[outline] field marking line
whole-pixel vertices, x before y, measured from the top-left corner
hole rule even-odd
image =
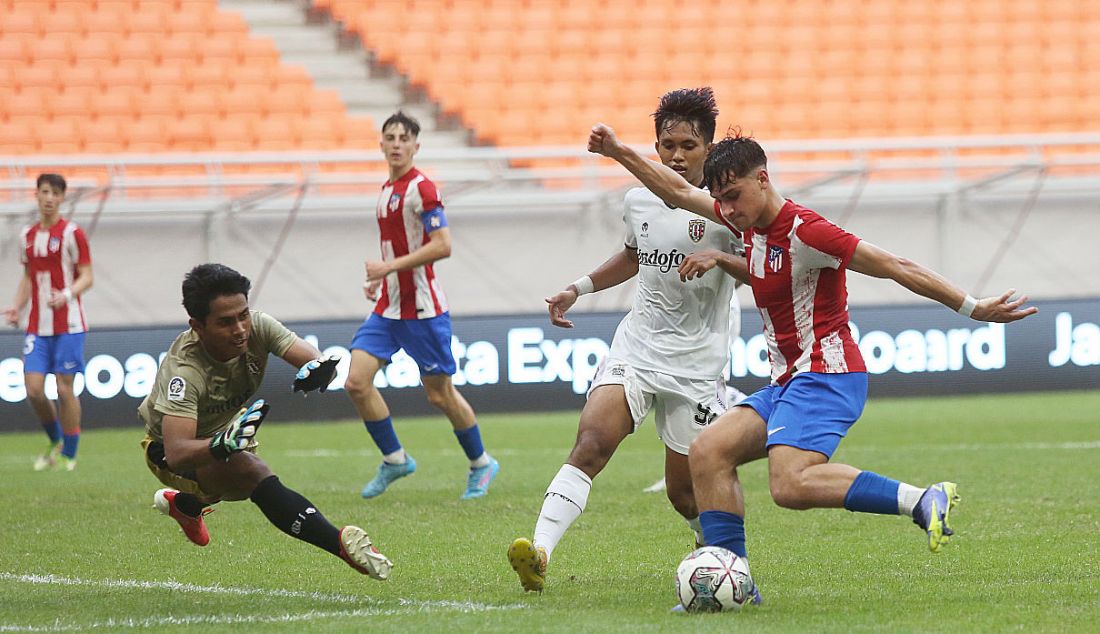
[[[436,609],[474,612],[519,609],[525,606],[516,604],[499,606],[467,601],[443,600],[419,600],[400,598],[386,600],[366,595],[352,595],[279,589],[246,588],[216,585],[207,586],[169,581],[148,581],[117,579],[98,580],[73,578],[50,574],[42,575],[0,572],[0,581],[8,581],[38,585],[53,585],[86,586],[114,589],[163,590],[202,594],[216,594],[240,596],[259,596],[269,598],[301,598],[319,601],[350,604],[383,604],[395,601],[399,606],[413,610],[429,610]]]
[[[293,623],[321,619],[368,617],[377,616],[394,616],[412,613],[414,610],[369,608],[350,610],[324,611],[312,610],[307,612],[265,616],[236,614],[218,615],[198,615],[178,617],[114,618],[82,624],[66,624],[58,620],[49,625],[20,625],[0,624],[0,632],[58,632],[81,631],[93,629],[118,629],[122,628],[145,629],[169,626]],[[430,612],[430,608],[415,611]]]

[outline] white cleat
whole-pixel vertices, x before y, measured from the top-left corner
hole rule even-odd
[[[369,536],[361,528],[354,526],[345,526],[340,532],[341,558],[352,567],[361,573],[378,580],[386,580],[389,576],[393,563],[374,546]]]

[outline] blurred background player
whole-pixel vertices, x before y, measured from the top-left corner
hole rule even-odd
[[[560,539],[585,508],[593,478],[602,471],[620,443],[654,411],[657,433],[665,444],[665,469],[668,499],[695,532],[697,544],[702,542],[687,455],[689,446],[702,429],[725,410],[725,386],[720,376],[728,358],[730,301],[734,291],[734,278],[720,273],[699,277],[716,266],[732,274],[743,259],[737,255],[743,247],[739,237],[723,226],[673,207],[642,187],[629,190],[624,199],[625,246],[595,270],[546,300],[553,325],[573,327],[564,316],[581,295],[612,287],[639,275],[634,305],[618,326],[609,355],[597,370],[580,417],[577,437],[570,455],[548,487],[532,539],[516,538],[507,555],[526,591],[542,591],[549,559]],[[711,88],[673,90],[662,97],[654,115],[658,158],[689,187],[702,185],[704,161],[713,139],[718,111]]]
[[[25,385],[28,401],[49,438],[49,448],[33,462],[36,472],[58,465],[66,470],[73,471],[80,437],[81,404],[74,390],[75,376],[84,371],[84,341],[87,328],[81,297],[94,283],[89,246],[84,232],[76,223],[60,218],[60,208],[65,198],[67,183],[60,174],[43,173],[35,180],[39,222],[23,228],[21,258],[24,270],[11,305],[5,312],[5,318],[10,325],[17,326],[23,307],[30,302],[23,356]],[[46,374],[55,375],[58,399],[57,409],[45,394]]]
[[[202,264],[192,269],[182,282],[183,300],[191,328],[176,337],[160,366],[153,388],[138,409],[147,434],[142,443],[148,468],[167,488],[155,492],[154,506],[176,520],[192,543],[205,547],[210,539],[203,517],[213,503],[250,499],[279,530],[339,557],[360,572],[380,580],[388,577],[392,563],[376,549],[365,532],[356,526],[335,527],[304,497],[283,485],[262,459],[255,455],[254,436],[268,409],[262,400],[242,409],[263,382],[269,353],[300,369],[294,383],[295,391],[325,390],[335,374],[338,358],[319,359],[321,353],[269,315],[249,308],[250,281],[238,272],[221,264]]]
[[[754,299],[763,316],[773,380],[710,425],[693,443],[690,464],[706,545],[723,547],[745,558],[744,501],[736,467],[767,456],[770,489],[774,502],[787,509],[845,508],[849,511],[908,516],[926,532],[930,549],[936,553],[952,534],[949,513],[959,500],[954,482],[943,482],[920,488],[829,460],[849,428],[860,417],[867,397],[867,376],[864,361],[849,328],[845,269],[894,281],[913,292],[937,301],[969,318],[991,322],[1012,322],[1036,313],[1036,307],[1021,308],[1028,298],[1011,299],[1015,291],[977,300],[940,275],[912,261],[891,254],[837,227],[816,213],[780,196],[769,177],[765,151],[752,138],[731,135],[716,145],[703,167],[710,194],[684,185],[676,173],[641,156],[618,141],[612,129],[599,123],[590,133],[589,150],[615,159],[662,198],[743,234]]]
[[[463,500],[485,496],[500,464],[485,451],[473,409],[451,382],[457,367],[451,351],[452,330],[447,300],[434,274],[433,263],[451,255],[451,239],[443,206],[436,185],[412,165],[419,146],[420,125],[417,120],[399,111],[384,121],[380,145],[389,169],[389,180],[383,185],[376,209],[380,232],[382,260],[366,261],[366,298],[376,301],[375,309],[354,335],[346,390],[383,458],[374,478],[361,490],[364,498],[380,496],[392,482],[416,471],[416,461],[405,452],[395,433],[388,407],[374,383],[375,374],[402,348],[417,363],[428,401],[446,415],[470,464]]]

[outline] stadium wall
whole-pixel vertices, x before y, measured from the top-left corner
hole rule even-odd
[[[290,226],[283,248],[276,252],[292,200],[251,211],[184,214],[151,206],[145,214],[95,214],[95,204],[82,204],[73,218],[90,230],[96,282],[84,300],[91,327],[175,324],[182,318],[179,284],[188,268],[203,261],[221,261],[242,271],[257,283],[253,304],[286,320],[311,321],[360,318],[371,309],[362,296],[363,261],[378,257],[378,238],[372,200],[364,199],[360,208],[302,212]],[[1034,298],[1100,297],[1100,250],[1095,247],[1100,221],[1094,189],[1089,195],[1045,197],[1027,214],[1025,197],[972,196],[963,201],[904,195],[890,201],[866,200],[851,210],[844,196],[788,194],[869,241],[934,268],[974,294],[994,294],[1014,287]],[[543,299],[622,248],[621,194],[611,193],[597,206],[562,205],[552,210],[516,207],[487,211],[459,202],[447,206],[453,241],[453,256],[435,265],[455,316],[538,313],[544,310]],[[32,218],[30,202],[25,214],[3,216],[0,228],[0,302],[12,298],[19,276],[18,229]],[[849,284],[852,305],[909,304],[922,301],[895,284],[851,274]],[[576,309],[587,311],[627,310],[633,300],[633,283],[583,298]],[[261,272],[271,267],[261,286]]]
[[[871,375],[871,396],[933,396],[972,393],[1010,393],[1035,390],[1094,389],[1100,384],[1100,299],[1038,302],[1040,313],[1014,325],[989,325],[966,319],[937,306],[868,306],[852,308],[852,323]],[[453,349],[460,369],[454,380],[478,412],[502,412],[579,409],[597,364],[605,356],[622,313],[574,315],[574,330],[552,328],[543,314],[460,317],[455,319]],[[184,326],[97,330],[87,337],[87,376],[77,381],[82,397],[85,429],[140,426],[135,410],[150,389],[162,354]],[[347,345],[359,322],[355,321],[288,322],[298,334],[312,341],[325,352],[345,355],[332,391],[306,398],[289,393],[294,369],[274,360],[259,394],[273,405],[272,421],[347,419],[356,416],[350,402],[340,393],[347,370]],[[29,431],[36,428],[24,395],[21,357],[17,356],[24,337],[9,331],[0,338],[0,431]],[[748,393],[768,383],[768,359],[759,314],[754,309],[743,313],[743,336],[731,342],[730,382]],[[376,379],[396,417],[436,413],[424,400],[415,363],[401,352]],[[56,391],[51,377],[46,389]]]

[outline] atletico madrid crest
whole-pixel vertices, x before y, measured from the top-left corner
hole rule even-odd
[[[706,227],[705,226],[705,220],[699,219],[693,219],[688,221],[688,234],[691,240],[696,243],[700,242],[704,236]]]
[[[397,193],[393,193],[389,201],[388,207],[391,212],[397,211],[401,203],[401,194]]]
[[[773,272],[778,272],[782,269],[783,265],[784,247],[769,245],[768,250],[767,261],[769,266]]]

